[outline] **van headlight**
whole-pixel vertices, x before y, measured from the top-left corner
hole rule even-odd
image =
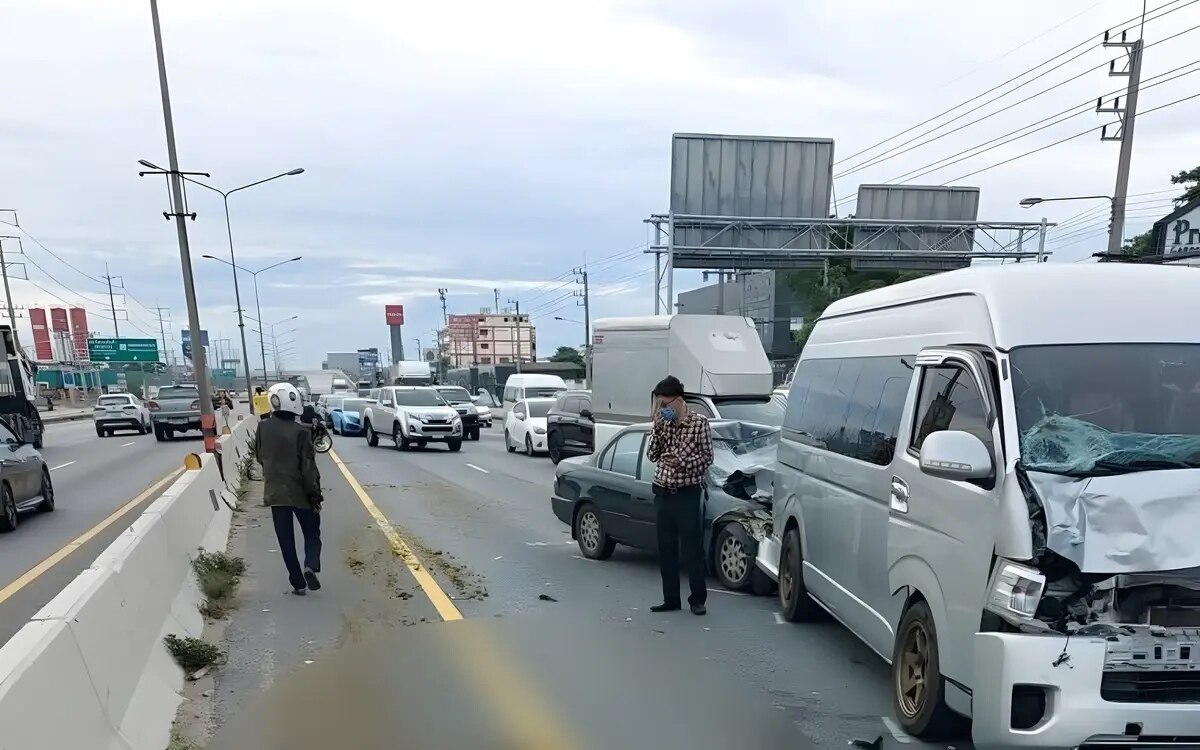
[[[1035,615],[1046,585],[1045,575],[1038,570],[1029,566],[1006,560],[999,560],[992,572],[989,583],[986,609],[1014,624],[1032,621]]]

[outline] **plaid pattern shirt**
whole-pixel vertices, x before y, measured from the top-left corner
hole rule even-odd
[[[650,434],[648,458],[656,464],[654,483],[665,488],[676,488],[700,485],[713,460],[711,430],[707,418],[689,409],[683,421],[666,422],[661,420],[655,422]],[[676,460],[670,465],[662,460],[666,457],[672,457]]]

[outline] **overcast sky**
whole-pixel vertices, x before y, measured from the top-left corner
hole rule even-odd
[[[1139,14],[1143,4],[1129,0],[983,3],[945,0],[816,0],[383,3],[294,0],[190,3],[163,0],[162,18],[181,169],[212,173],[212,184],[226,190],[301,166],[306,172],[233,195],[230,204],[238,263],[254,269],[300,254],[304,259],[259,276],[263,318],[268,324],[298,314],[292,367],[318,368],[325,352],[388,345],[383,304],[406,305],[405,346],[428,345],[442,316],[436,289],[445,287],[450,312],[471,312],[516,298],[534,316],[541,354],[583,341],[582,315],[568,294],[571,267],[590,264],[594,317],[653,312],[653,273],[643,218],[667,208],[669,142],[673,131],[833,138],[837,174],[869,157],[846,158],[1088,40],[1037,82],[951,126],[996,113],[980,123],[836,180],[838,197],[853,195],[859,183],[886,182],[1122,87],[1102,66],[1122,52],[1100,48],[1102,30]],[[3,1],[0,52],[0,209],[16,209],[24,233],[0,223],[0,234],[22,234],[29,281],[12,281],[18,305],[85,304],[93,330],[112,335],[104,272],[123,278],[121,335],[159,335],[152,306],[169,307],[168,343],[174,348],[186,323],[178,249],[162,177],[138,179],[138,159],[167,163],[148,2]],[[1093,208],[1088,202],[1020,209],[1020,197],[1112,193],[1118,149],[1095,132],[954,183],[982,188],[980,219],[1062,221]],[[1169,175],[1200,164],[1200,98],[1153,112],[1138,121],[1130,192],[1134,194],[1128,237],[1169,211]],[[200,255],[229,256],[220,196],[194,187],[187,195],[198,220],[188,222],[202,323],[213,335],[237,339],[231,270]],[[1147,24],[1143,79],[1189,71],[1200,36],[1200,2],[1151,0],[1164,16]],[[940,184],[1114,119],[1089,112],[916,179],[917,184]],[[1104,247],[1103,204],[1058,232],[1055,262],[1075,262]],[[1200,92],[1199,71],[1142,91],[1142,111]],[[678,274],[677,290],[701,284],[695,272]],[[254,315],[253,287],[245,275],[242,304]],[[1077,76],[1074,80],[1018,106],[1014,101]]]

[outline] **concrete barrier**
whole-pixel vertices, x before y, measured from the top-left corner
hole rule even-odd
[[[161,642],[165,634],[200,636],[204,621],[198,610],[202,597],[190,568],[198,549],[224,550],[231,522],[231,493],[237,493],[237,455],[245,456],[256,420],[243,420],[217,441],[224,458],[225,477],[223,481],[214,454],[203,455],[199,469],[186,471],[81,573],[0,649],[0,750],[57,747],[102,748],[106,750],[160,750],[167,744],[184,676]]]

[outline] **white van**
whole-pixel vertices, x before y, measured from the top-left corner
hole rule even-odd
[[[1193,312],[1200,309],[1200,273],[1193,269],[1109,264],[1020,265],[949,272],[843,299],[824,311],[804,349],[788,400],[775,480],[772,535],[759,547],[758,566],[778,580],[784,616],[795,621],[814,620],[826,610],[892,665],[893,704],[898,721],[910,734],[938,738],[962,715],[972,719],[975,746],[1043,748],[1178,742],[1200,735],[1200,335]]]
[[[505,383],[501,408],[505,416],[516,402],[531,398],[555,398],[559,393],[568,390],[566,383],[561,377],[555,375],[541,374],[524,374],[518,373],[509,376]]]

